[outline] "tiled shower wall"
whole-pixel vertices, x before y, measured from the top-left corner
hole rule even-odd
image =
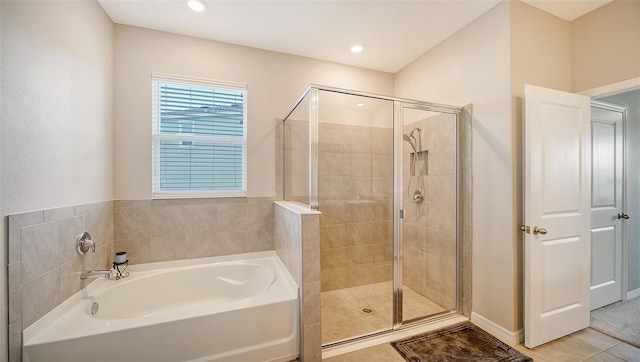
[[[404,126],[404,133],[408,134],[414,128],[421,126],[421,148],[417,151],[427,151],[426,161],[419,161],[414,169],[416,174],[426,169],[424,177],[425,201],[417,204],[410,201],[408,197],[416,188],[419,176],[413,175],[411,189],[407,192],[410,173],[411,155],[412,150],[408,143],[403,144],[403,181],[405,217],[403,221],[403,283],[407,286],[435,302],[448,309],[455,308],[456,286],[456,193],[457,189],[456,172],[456,115],[443,114],[412,123]]]
[[[216,199],[132,200],[119,200],[18,214],[9,216],[8,270],[9,274],[9,327],[10,361],[21,361],[21,331],[86,285],[79,277],[82,268],[81,259],[75,248],[76,236],[83,231],[88,231],[97,245],[96,253],[86,254],[86,269],[107,269],[111,267],[115,251],[126,250],[131,264],[222,255],[258,251],[273,250],[273,198],[220,198]]]
[[[319,127],[319,195],[322,214],[320,218],[322,291],[326,291],[392,280],[392,198],[393,194],[392,129],[386,128],[339,124],[320,122]]]
[[[284,199],[309,204],[309,121],[294,119],[289,118],[285,123],[280,122],[276,127],[276,161],[276,175],[285,175],[284,184],[286,186],[284,192],[286,193]],[[278,177],[278,181],[276,185],[278,190],[282,190],[282,179]],[[284,139],[288,142],[283,145],[282,135],[284,131]],[[285,174],[281,173],[284,166]]]

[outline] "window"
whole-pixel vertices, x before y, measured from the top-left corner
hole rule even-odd
[[[245,196],[246,189],[246,85],[214,82],[154,74],[152,78],[153,116],[153,196],[157,198],[219,196]]]

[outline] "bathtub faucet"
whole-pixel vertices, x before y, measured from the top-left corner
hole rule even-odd
[[[82,269],[80,278],[84,280],[85,279],[103,276],[107,279],[111,279],[111,270],[84,270],[85,261],[83,256],[90,251],[95,253],[95,243],[88,232],[82,232],[77,236],[76,245],[77,252],[82,256]]]
[[[81,279],[85,279],[103,276],[107,279],[110,279],[112,271],[110,270],[83,270],[80,277]]]

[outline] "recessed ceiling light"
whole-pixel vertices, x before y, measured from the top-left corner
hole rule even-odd
[[[359,107],[364,107],[365,104],[363,103],[357,103],[356,106]]]
[[[363,45],[359,44],[354,44],[351,48],[351,52],[355,53],[359,53],[363,51],[364,47]]]
[[[206,0],[188,0],[188,6],[194,11],[198,12],[202,12],[207,9],[207,4]]]

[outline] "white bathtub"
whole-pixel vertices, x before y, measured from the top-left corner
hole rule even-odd
[[[270,251],[229,256],[134,265],[129,267],[130,277],[118,281],[98,279],[57,307],[25,330],[23,334],[23,358],[24,362],[121,361],[151,362],[162,361],[288,361],[298,357],[299,308],[297,286],[275,253]],[[91,305],[98,302],[99,308],[95,315],[91,315]]]

